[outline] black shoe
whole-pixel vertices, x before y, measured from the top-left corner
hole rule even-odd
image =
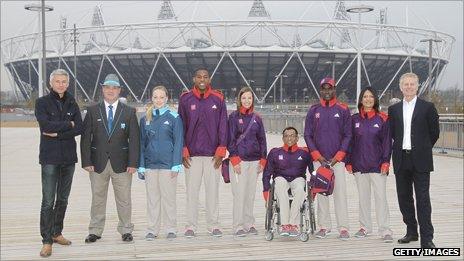
[[[398,243],[400,244],[404,244],[408,243],[412,241],[418,241],[418,236],[414,236],[406,235],[402,238],[398,239]]]
[[[129,242],[133,241],[133,237],[132,234],[128,233],[127,233],[123,235],[122,236],[122,241]]]
[[[421,248],[436,248],[436,247],[432,241],[428,241],[430,242],[421,243]]]
[[[94,234],[90,234],[86,237],[85,242],[86,243],[91,243],[95,242],[99,239],[101,239],[101,237]]]

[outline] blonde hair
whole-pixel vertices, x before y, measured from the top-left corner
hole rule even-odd
[[[153,114],[154,105],[152,101],[148,106],[147,108],[146,115],[146,121],[149,122],[152,120]],[[152,95],[157,90],[161,90],[165,92],[167,99],[168,97],[168,92],[165,86],[161,85],[157,85],[159,86],[155,86],[152,90]]]
[[[254,97],[253,92],[251,88],[247,86],[241,88],[238,94],[236,102],[237,106],[237,110],[240,110],[241,105],[242,107],[241,101],[241,97],[244,93],[249,92],[253,93],[252,94],[252,108],[254,105]]]
[[[399,82],[400,88],[405,78],[412,78],[416,80],[416,83],[419,83],[419,78],[417,74],[411,72],[405,73],[400,77]]]

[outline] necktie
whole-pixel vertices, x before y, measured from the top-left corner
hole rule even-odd
[[[156,112],[156,116],[159,116],[160,114],[159,109],[156,109],[155,112]]]
[[[112,111],[113,106],[111,105],[109,105],[108,108],[109,108],[108,115],[108,131],[110,134],[113,127],[113,109]]]

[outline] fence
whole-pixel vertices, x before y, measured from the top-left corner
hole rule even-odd
[[[460,119],[455,121],[447,119],[445,120],[440,120],[440,135],[439,140],[435,143],[435,148],[446,150],[464,151],[464,123],[462,119]],[[296,128],[302,136],[304,131],[305,116],[307,115],[301,114],[281,114],[259,113],[262,117],[264,126],[267,133],[275,133],[280,134],[284,128],[288,126],[292,126]]]

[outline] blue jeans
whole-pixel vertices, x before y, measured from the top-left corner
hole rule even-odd
[[[68,202],[68,198],[70,193],[73,176],[75,168],[75,164],[59,165],[46,164],[41,166],[42,186],[42,199],[40,217],[40,230],[43,244],[53,244],[52,236],[54,237],[60,235],[63,229],[63,222]]]

